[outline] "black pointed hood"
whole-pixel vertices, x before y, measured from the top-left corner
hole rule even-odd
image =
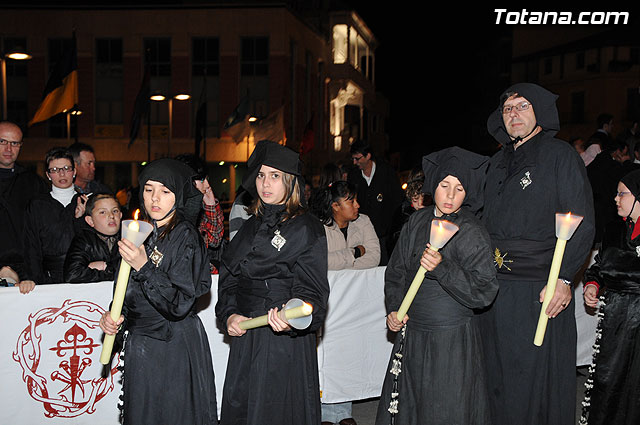
[[[489,132],[501,145],[505,146],[513,142],[507,132],[503,120],[502,108],[504,101],[504,96],[508,93],[516,93],[520,96],[525,98],[532,104],[537,123],[544,132],[553,136],[560,130],[559,119],[556,103],[557,95],[538,85],[530,83],[520,83],[513,85],[503,92],[500,98],[501,102],[493,113],[492,112],[487,121],[487,128]]]
[[[489,157],[477,154],[458,147],[454,146],[430,154],[424,157],[422,162],[425,179],[423,186],[423,192],[433,195],[437,186],[443,179],[449,175],[453,175],[460,181],[464,188],[466,193],[463,205],[474,213],[481,209],[483,205],[483,191],[485,180],[485,176],[488,165]]]
[[[175,196],[175,209],[186,219],[195,224],[201,207],[202,199],[202,194],[194,185],[192,179],[196,174],[194,170],[184,163],[178,160],[169,158],[162,158],[154,161],[148,164],[141,172],[138,179],[140,189],[140,193],[139,197],[142,208],[144,208],[144,202],[143,195],[145,183],[149,180],[160,182],[172,192]]]

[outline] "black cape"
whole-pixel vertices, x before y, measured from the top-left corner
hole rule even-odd
[[[391,420],[389,409],[394,378],[390,371],[400,344],[404,342],[401,372],[398,376],[398,412],[395,417],[395,425],[443,425],[460,424],[489,425],[489,395],[486,389],[484,358],[480,334],[475,323],[473,310],[487,306],[495,297],[498,287],[490,253],[489,236],[479,220],[471,213],[463,209],[457,214],[445,217],[461,228],[440,251],[444,259],[432,272],[428,272],[408,312],[409,320],[406,327],[404,341],[399,333],[396,339],[378,408],[376,425],[389,425]],[[385,300],[388,312],[397,311],[420,265],[419,261],[429,239],[430,226],[434,216],[432,206],[413,213],[402,231],[385,273]]]
[[[606,228],[601,249],[595,258],[595,263],[585,272],[585,281],[596,281],[604,293],[600,307],[600,318],[598,326],[593,370],[587,382],[593,385],[589,390],[587,386],[583,418],[588,417],[588,425],[623,424],[633,424],[640,423],[640,369],[636,366],[640,360],[640,280],[640,237],[631,240],[633,228],[625,223],[619,218],[617,223],[612,223]]]
[[[0,266],[11,266],[21,277],[24,270],[23,243],[24,238],[23,234],[24,214],[29,201],[40,194],[46,195],[49,191],[49,185],[38,175],[16,164],[13,172],[6,170],[0,170],[0,222],[3,223],[2,238],[0,245]]]
[[[228,317],[235,313],[250,317],[264,316],[270,308],[280,307],[294,296],[313,305],[313,320],[308,329],[275,334],[269,326],[249,330],[243,336],[232,338],[223,394],[221,425],[263,425],[267,424],[290,425],[319,425],[321,418],[316,342],[316,332],[325,319],[329,290],[327,275],[327,242],[323,226],[318,219],[306,213],[281,222],[282,207],[265,205],[264,217],[253,216],[247,220],[230,243],[222,258],[220,273],[216,314],[225,330]],[[276,229],[287,240],[279,251],[272,243]]]
[[[34,280],[37,284],[60,283],[65,282],[63,274],[64,263],[67,252],[76,231],[80,227],[75,218],[75,213],[77,194],[73,197],[71,202],[65,207],[49,194],[42,194],[31,200],[26,209],[24,220],[24,252],[25,268],[24,273],[20,276],[22,280]]]
[[[211,280],[207,255],[202,239],[190,222],[182,221],[162,239],[155,241],[153,235],[146,240],[145,246],[149,261],[138,271],[132,270],[127,288],[123,313],[125,320],[123,328],[128,331],[124,349],[124,425],[184,424],[208,425],[217,423],[215,383],[210,349],[206,332],[195,310],[196,299],[210,290]],[[161,260],[152,260],[150,255],[154,250],[161,254]]]
[[[575,402],[576,328],[573,302],[548,324],[543,345],[537,348],[533,343],[541,306],[539,295],[546,283],[555,246],[555,214],[569,212],[585,217],[572,238],[567,242],[560,271],[560,278],[571,280],[589,255],[594,235],[594,217],[592,195],[584,164],[574,149],[567,143],[553,137],[559,127],[555,96],[541,87],[530,84],[519,84],[512,88],[532,103],[538,124],[543,130],[515,150],[503,124],[501,106],[488,119],[488,130],[504,147],[491,158],[487,176],[483,220],[491,237],[492,247],[498,271],[500,290],[490,309],[482,315],[483,341],[487,354],[488,374],[495,425],[573,425],[575,421]]]

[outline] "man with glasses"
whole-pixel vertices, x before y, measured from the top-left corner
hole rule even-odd
[[[498,108],[490,115],[487,124],[488,132],[503,146],[492,158],[487,174],[483,220],[490,235],[500,288],[494,304],[479,317],[486,354],[489,391],[492,396],[493,425],[575,425],[576,389],[576,333],[572,281],[589,254],[594,234],[594,217],[592,195],[584,164],[572,145],[554,137],[559,129],[556,95],[535,84],[521,83],[508,88],[501,97]],[[572,237],[567,243],[554,296],[545,313],[550,317],[543,343],[539,348],[533,342],[556,242],[555,227],[555,213],[569,213],[585,217]]]
[[[386,265],[393,248],[391,235],[394,219],[399,219],[397,213],[401,206],[404,195],[396,172],[389,164],[374,157],[371,147],[365,141],[355,141],[351,147],[351,157],[355,168],[349,172],[347,180],[357,187],[357,200],[360,206],[360,213],[365,214],[370,218],[380,242],[381,254],[380,265]]]
[[[22,293],[29,293],[33,288],[33,284],[29,282],[20,282],[19,277],[24,270],[23,245],[23,228],[25,209],[30,200],[37,196],[48,192],[48,186],[42,178],[16,163],[23,141],[23,135],[21,130],[16,124],[3,120],[0,124],[0,222],[2,226],[0,242],[0,278],[6,273],[9,278],[5,281],[11,284],[15,281]]]

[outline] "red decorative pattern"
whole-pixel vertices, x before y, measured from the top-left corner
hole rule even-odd
[[[88,336],[88,330],[99,329],[99,320],[105,310],[97,304],[87,301],[74,301],[67,298],[59,308],[54,307],[44,308],[30,315],[26,326],[19,336],[13,358],[22,368],[22,378],[26,385],[29,395],[35,400],[43,404],[45,416],[50,418],[57,417],[76,417],[94,412],[96,403],[114,389],[114,375],[118,373],[117,367],[113,366],[106,377],[86,377],[88,368],[93,362],[90,355],[98,359],[101,343]],[[60,359],[57,370],[43,370],[43,364],[52,364],[51,358],[47,363],[42,361],[44,356],[55,356]],[[41,348],[41,344],[49,346],[48,340],[64,333],[64,337],[46,348]],[[50,375],[50,381],[47,380],[46,375]]]

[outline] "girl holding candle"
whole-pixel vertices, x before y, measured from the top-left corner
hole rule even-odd
[[[598,291],[601,300],[593,363],[586,384],[585,400],[580,424],[631,424],[640,423],[640,369],[637,365],[640,359],[640,227],[638,223],[640,216],[640,169],[623,176],[618,184],[615,199],[618,215],[623,219],[606,226],[603,236],[602,246],[595,258],[595,263],[585,272],[584,302],[594,309],[598,303]]]
[[[223,394],[221,424],[248,425],[276,424],[281,425],[320,425],[320,402],[316,347],[316,332],[324,320],[329,292],[327,277],[327,243],[323,227],[317,218],[306,212],[301,174],[301,164],[297,153],[272,141],[260,141],[248,161],[248,170],[242,184],[255,198],[249,209],[251,215],[228,245],[221,262],[216,314],[232,338]],[[276,314],[290,298],[298,298],[312,305],[314,318],[306,330],[294,330]],[[268,326],[243,331],[239,325],[243,320],[268,314]]]
[[[485,385],[484,360],[479,332],[473,319],[475,309],[483,308],[492,302],[498,289],[491,253],[488,234],[474,214],[482,205],[482,190],[488,158],[454,147],[427,155],[423,160],[424,181],[423,192],[433,194],[435,206],[420,209],[413,213],[403,228],[385,273],[385,300],[388,312],[387,327],[394,332],[402,331],[396,338],[378,409],[376,424],[430,425],[470,424],[481,425],[490,423],[488,397]],[[429,249],[430,223],[436,218],[452,222],[460,228],[457,232],[438,252]],[[397,311],[417,271],[421,265],[428,271],[403,321],[398,321]]]
[[[193,171],[182,162],[172,159],[159,159],[147,165],[139,176],[142,209],[154,226],[153,232],[140,248],[124,238],[118,242],[120,255],[132,268],[123,307],[123,316],[116,322],[111,321],[110,312],[105,313],[100,322],[101,329],[108,334],[116,334],[121,324],[124,332],[123,424],[217,424],[215,385],[211,356],[206,332],[195,310],[196,299],[210,290],[211,280],[206,249],[194,225],[203,195],[192,185]]]

